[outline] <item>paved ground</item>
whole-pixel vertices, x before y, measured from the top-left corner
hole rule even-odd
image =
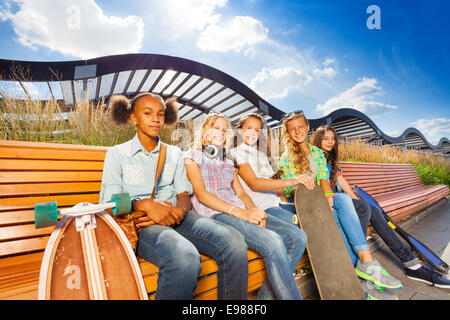
[[[407,228],[406,231],[421,241],[437,254],[446,262],[450,265],[450,202],[448,199],[445,204],[428,215],[424,218]],[[404,289],[400,290],[393,290],[401,300],[450,300],[450,289],[441,289],[416,281],[407,278],[402,270],[402,265],[400,262],[384,244],[383,246],[374,252],[374,255],[381,264],[394,276],[402,282]]]
[[[428,210],[418,214],[413,218],[405,222],[400,224],[406,231],[421,241],[440,256],[442,259],[450,265],[450,199],[441,202]],[[400,300],[450,300],[450,289],[441,289],[416,281],[407,278],[403,271],[403,267],[401,263],[379,237],[376,236],[368,241],[374,256],[391,274],[402,282],[404,288],[400,290],[391,290],[398,296]],[[320,298],[314,280],[304,277],[296,281],[305,300],[320,300]],[[256,298],[256,290],[248,296],[252,300]],[[446,276],[450,278],[450,274]]]

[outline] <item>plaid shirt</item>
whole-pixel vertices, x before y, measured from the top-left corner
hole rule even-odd
[[[315,176],[315,180],[317,184],[320,184],[320,180],[324,179],[329,180],[329,171],[327,165],[327,161],[323,154],[322,150],[315,146],[308,144],[310,148],[310,155],[315,164],[317,168],[317,172]],[[282,155],[278,164],[279,169],[282,173],[281,178],[283,179],[296,178],[299,174],[295,165],[291,154],[289,154],[285,151]],[[285,194],[287,198],[291,197],[292,195],[291,191],[297,188],[295,187],[289,187],[284,189]]]
[[[184,157],[187,158],[193,159],[200,168],[201,173],[206,190],[217,197],[231,204],[246,209],[242,201],[241,201],[232,188],[233,176],[235,170],[233,162],[229,159],[225,159],[225,161],[218,159],[211,159],[206,156],[202,150],[196,149],[192,149],[185,152]],[[208,207],[199,201],[194,192],[191,197],[191,202],[194,209],[198,214],[211,217],[220,212]]]

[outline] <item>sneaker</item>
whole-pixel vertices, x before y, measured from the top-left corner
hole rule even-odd
[[[429,267],[424,265],[422,265],[419,269],[413,270],[406,268],[405,272],[407,277],[413,280],[423,282],[436,287],[450,289],[450,280],[444,277]]]
[[[376,286],[392,289],[402,289],[403,287],[400,281],[390,275],[378,262],[375,258],[372,262],[362,263],[358,260],[357,266],[356,266],[355,270],[358,276],[361,278],[372,281]]]
[[[375,286],[372,282],[365,280],[360,279],[361,286],[368,301],[369,300],[399,300],[397,296],[391,292],[386,289],[382,287]]]

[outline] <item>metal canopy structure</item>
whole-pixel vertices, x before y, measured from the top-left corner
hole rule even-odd
[[[247,86],[233,77],[219,70],[198,62],[173,56],[150,54],[126,54],[103,57],[87,60],[56,62],[32,62],[28,61],[0,60],[0,98],[31,99],[47,100],[52,99],[64,101],[63,105],[71,108],[78,102],[87,98],[92,102],[98,102],[105,98],[106,104],[112,95],[121,94],[131,97],[141,92],[150,92],[158,94],[165,98],[175,96],[180,104],[179,111],[180,120],[201,120],[211,111],[221,112],[228,116],[233,123],[247,113],[258,112],[263,115],[269,127],[275,128],[279,126],[279,121],[285,113],[262,98]],[[422,150],[430,150],[450,155],[450,141],[443,137],[437,145],[430,144],[420,131],[414,128],[408,128],[398,137],[392,137],[382,132],[370,118],[357,110],[344,108],[335,111],[324,117],[309,120],[312,130],[323,124],[331,124],[342,138],[358,138],[364,141],[382,144],[389,144]]]
[[[446,138],[442,138],[437,145],[431,144],[417,128],[407,128],[399,137],[393,137],[384,133],[368,116],[356,110],[347,108],[343,108],[335,111],[324,117],[316,119],[309,120],[310,126],[312,130],[316,129],[323,124],[330,124],[341,138],[358,138],[366,142],[374,142],[382,145],[386,144],[421,150],[435,151],[444,154],[450,155],[450,141]]]
[[[232,121],[236,121],[246,113],[259,112],[264,115],[268,124],[277,123],[284,113],[260,97],[252,90],[236,79],[221,71],[206,65],[190,60],[170,56],[150,54],[125,54],[78,61],[58,62],[37,62],[0,60],[0,74],[3,80],[0,84],[0,95],[22,99],[26,98],[46,100],[51,99],[64,100],[66,106],[73,106],[76,102],[86,99],[86,94],[91,102],[99,101],[103,99],[107,101],[112,95],[121,94],[130,97],[142,92],[150,92],[158,94],[165,98],[175,96],[180,104],[179,110],[180,120],[201,119],[211,111],[217,111],[226,114]]]

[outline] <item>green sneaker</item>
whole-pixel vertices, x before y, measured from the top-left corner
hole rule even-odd
[[[376,286],[381,287],[392,289],[402,289],[403,287],[400,281],[393,277],[380,265],[375,258],[372,262],[362,263],[359,260],[355,269],[356,273],[359,277],[363,279],[372,281]]]
[[[399,300],[397,296],[383,287],[378,287],[374,285],[371,281],[365,280],[360,279],[361,286],[368,301],[369,300]]]

